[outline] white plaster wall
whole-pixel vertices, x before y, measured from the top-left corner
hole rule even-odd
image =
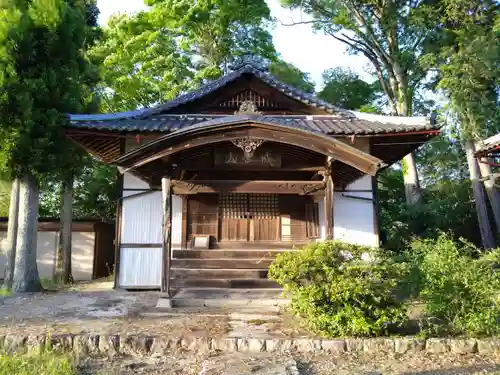
[[[370,176],[365,176],[351,183],[344,192],[334,192],[334,239],[350,243],[371,246],[379,246],[379,240],[375,224],[375,207],[372,201],[355,199],[342,196],[342,194],[347,195],[372,199],[373,198],[372,187],[372,181]],[[326,234],[324,207],[324,201],[318,201],[320,232],[321,239],[325,240]],[[359,191],[361,190],[370,190],[368,191]]]
[[[95,236],[95,232],[72,232],[72,275],[74,279],[78,281],[87,280],[92,280],[94,259]]]
[[[342,193],[336,192],[334,195],[334,238],[348,243],[371,246],[378,246],[378,237],[375,231],[374,214],[374,205],[372,201],[344,197],[342,194],[372,199],[372,192],[348,192]]]
[[[140,190],[150,189],[150,186],[144,181],[138,178],[127,172],[125,172],[123,176],[124,183],[123,184],[123,188],[126,189],[131,190],[135,189]],[[132,192],[126,190],[124,192],[124,196],[132,194],[130,193]]]
[[[91,280],[93,271],[95,234],[92,232],[72,232],[72,273],[74,280],[79,281]],[[56,255],[59,236],[59,232],[49,232],[41,231],[37,233],[37,266],[40,278],[52,278],[55,271]],[[6,249],[7,232],[0,232],[0,278],[4,279],[6,263]]]

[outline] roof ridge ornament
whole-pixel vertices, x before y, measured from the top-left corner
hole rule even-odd
[[[229,65],[229,69],[235,71],[240,69],[246,66],[250,66],[255,69],[266,73],[269,69],[269,62],[260,56],[256,56],[251,53],[247,53],[239,57],[238,56],[233,64]]]
[[[262,116],[262,112],[258,111],[258,108],[256,104],[251,100],[244,100],[243,103],[242,101],[238,110],[233,113],[236,115],[241,115],[258,116]]]

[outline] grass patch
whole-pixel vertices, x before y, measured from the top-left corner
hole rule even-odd
[[[39,354],[8,355],[6,354],[0,354],[0,375],[77,375],[77,369],[71,357],[60,354],[56,354],[51,352]]]
[[[11,291],[8,289],[4,287],[0,288],[0,296],[9,296],[11,295]]]

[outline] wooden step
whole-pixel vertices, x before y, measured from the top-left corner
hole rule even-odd
[[[219,279],[204,279],[198,278],[196,279],[172,279],[172,286],[178,288],[194,287],[205,288],[233,288],[237,289],[258,288],[280,288],[279,284],[271,280],[265,279],[229,279],[225,278]]]
[[[172,259],[172,268],[180,268],[203,269],[256,269],[254,268],[261,269],[268,268],[273,260],[271,259]]]
[[[268,269],[192,269],[172,268],[171,270],[173,279],[267,279],[268,273]]]
[[[218,250],[213,249],[209,250],[173,250],[173,258],[176,259],[244,259],[273,259],[286,250]]]

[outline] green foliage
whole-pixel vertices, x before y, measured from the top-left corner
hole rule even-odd
[[[400,1],[346,0],[281,0],[282,4],[291,8],[298,8],[312,16],[314,28],[322,31],[345,44],[350,53],[363,55],[369,60],[374,73],[378,78],[381,91],[384,93],[391,112],[400,115],[408,115],[411,110],[414,95],[421,86],[428,72],[419,63],[421,56],[425,53],[427,44],[432,44],[433,36],[436,31],[436,25],[433,18],[425,10],[434,8],[433,2],[421,1]]]
[[[45,352],[41,354],[32,354],[16,355],[0,354],[0,375],[77,375],[77,370],[70,358],[50,352]]]
[[[466,334],[471,336],[486,335],[495,335],[500,333],[500,328],[498,321],[500,314],[500,276],[497,271],[500,260],[500,251],[496,249],[493,253],[483,254],[471,244],[463,241],[454,242],[449,236],[443,234],[436,240],[418,240],[413,242],[410,251],[410,256],[414,258],[420,272],[420,297],[425,304],[425,313],[431,324],[428,330],[432,333],[439,333]]]
[[[314,332],[330,337],[341,336],[373,336],[386,334],[403,324],[406,320],[406,305],[400,294],[406,287],[405,281],[410,269],[406,264],[397,262],[385,256],[381,250],[334,241],[329,241],[308,246],[300,251],[280,254],[270,267],[269,276],[283,286],[286,291],[291,293],[291,308],[302,320],[305,326]]]
[[[116,209],[116,202],[120,189],[118,185],[117,174],[116,168],[102,163],[89,157],[85,163],[85,167],[75,177],[73,195],[73,216],[75,219],[104,218],[114,218]],[[45,217],[55,218],[59,217],[60,205],[60,181],[48,180],[42,180],[41,188],[40,203],[40,216]]]
[[[454,238],[463,237],[469,241],[479,245],[481,240],[477,222],[475,207],[470,184],[465,156],[460,144],[455,139],[454,135],[445,133],[425,144],[418,152],[420,178],[423,186],[423,198],[420,206],[409,209],[405,205],[403,179],[400,172],[396,166],[386,169],[378,175],[378,189],[380,209],[380,224],[384,237],[384,247],[397,251],[405,248],[413,237],[430,238],[436,239],[441,232],[452,233]]]
[[[34,0],[29,2],[9,2],[0,9],[0,19],[4,20],[0,29],[0,132],[0,168],[5,175],[9,179],[25,174],[52,174],[69,169],[75,159],[75,152],[69,141],[61,136],[61,129],[67,122],[66,112],[84,112],[94,100],[92,90],[88,84],[95,75],[84,53],[88,35],[87,3],[83,2],[69,2],[61,0]]]
[[[7,217],[9,213],[10,199],[11,191],[11,187],[12,183],[8,181],[1,181],[0,179],[0,217]]]
[[[370,84],[361,79],[357,73],[341,68],[334,68],[326,71],[323,75],[323,79],[325,83],[323,88],[318,94],[319,97],[339,107],[347,109],[356,110],[362,109],[366,112],[379,112],[374,102],[380,92],[378,84],[374,83]]]
[[[269,70],[270,74],[278,78],[285,83],[309,93],[314,93],[314,83],[311,81],[308,73],[304,73],[293,65],[281,60],[275,61],[277,62],[272,62],[269,66]]]
[[[104,81],[100,89],[105,112],[129,110],[149,106],[170,100],[189,89],[195,88],[204,82],[221,76],[240,57],[246,54],[251,54],[265,58],[274,59],[276,54],[267,25],[271,21],[269,8],[263,0],[248,2],[239,0],[221,1],[174,1],[170,0],[152,1],[147,2],[152,8],[131,16],[124,15],[113,17],[104,33],[104,38],[91,52],[92,58],[103,66],[101,71]]]
[[[498,115],[498,85],[500,81],[500,31],[494,27],[499,18],[499,3],[494,0],[441,0],[439,4],[439,22],[444,26],[441,31],[440,48],[436,51],[432,51],[422,60],[425,67],[438,69],[438,88],[443,90],[449,99],[452,110],[460,122],[461,128],[461,135],[464,140],[482,138],[491,134],[491,127],[497,128],[496,123],[491,121]]]

